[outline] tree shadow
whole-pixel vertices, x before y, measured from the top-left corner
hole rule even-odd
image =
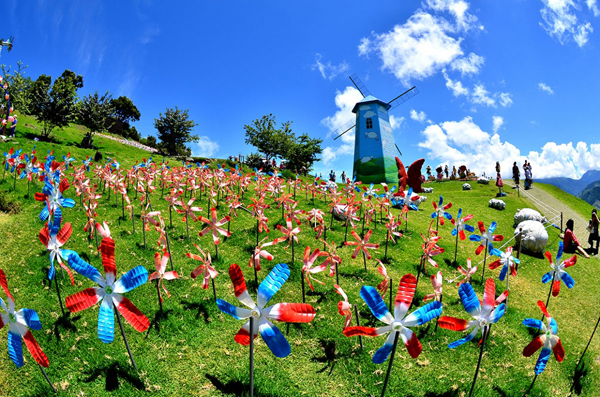
[[[118,362],[112,362],[112,363],[86,371],[82,374],[88,376],[82,380],[87,383],[96,381],[99,377],[104,376],[106,380],[105,387],[105,391],[114,391],[119,389],[119,379],[126,381],[138,390],[144,390],[145,386],[131,365],[128,364],[123,366]]]
[[[249,394],[249,383],[245,383],[240,381],[235,380],[231,380],[226,383],[224,383],[216,377],[207,373],[206,377],[218,391],[225,395],[245,396]],[[275,394],[267,394],[262,392],[255,387],[254,395],[258,397],[275,397]]]
[[[198,302],[194,302],[182,300],[180,303],[182,304],[185,310],[192,310],[197,311],[195,318],[198,319],[202,316],[205,323],[209,324],[209,311],[207,303],[204,301]]]
[[[68,331],[77,332],[77,326],[73,323],[77,321],[82,317],[79,315],[71,317],[71,312],[67,311],[64,315],[60,316],[53,324],[53,334],[55,335],[57,343],[59,343],[61,339],[61,334],[60,336],[59,327]]]
[[[147,339],[149,335],[151,330],[154,328],[158,335],[160,335],[160,324],[161,320],[164,320],[168,318],[169,314],[173,312],[173,309],[168,309],[165,311],[161,309],[155,313],[154,319],[150,322],[150,325],[146,334],[146,339]]]

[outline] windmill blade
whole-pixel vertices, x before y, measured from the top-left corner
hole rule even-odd
[[[344,124],[333,132],[332,135],[333,135],[337,136],[333,139],[335,140],[349,131],[353,128],[355,127],[355,120],[353,119]]]
[[[415,87],[417,86],[413,86],[413,87],[409,89],[395,98],[388,102],[388,105],[391,105],[390,110],[394,109],[401,104],[407,101],[413,97],[420,93],[420,91]]]
[[[355,86],[363,96],[364,97],[371,95],[370,91],[368,89],[361,80],[356,73],[349,77]]]

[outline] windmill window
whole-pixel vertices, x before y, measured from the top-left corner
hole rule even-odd
[[[367,118],[366,121],[366,128],[368,129],[372,129],[373,127],[373,125],[372,118]]]

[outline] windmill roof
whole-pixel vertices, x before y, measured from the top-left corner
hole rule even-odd
[[[356,113],[358,109],[358,106],[368,103],[377,103],[381,105],[386,107],[388,110],[391,106],[389,104],[371,95],[369,95],[364,98],[355,104],[355,105],[352,110],[353,113]]]

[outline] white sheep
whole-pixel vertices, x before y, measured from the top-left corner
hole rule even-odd
[[[462,189],[465,190],[471,190],[471,185],[469,183],[465,183],[462,185]]]
[[[519,223],[514,232],[516,237],[517,245],[520,241],[521,249],[535,253],[539,253],[543,252],[548,242],[548,233],[544,226],[541,222],[534,220],[526,220]]]
[[[491,207],[500,210],[504,210],[506,205],[504,201],[496,199],[491,199],[488,204],[490,208]]]
[[[543,224],[547,222],[547,219],[543,216],[537,211],[530,208],[526,208],[524,209],[518,209],[514,217],[514,223],[513,227],[524,221],[529,220],[534,220],[542,223]]]

